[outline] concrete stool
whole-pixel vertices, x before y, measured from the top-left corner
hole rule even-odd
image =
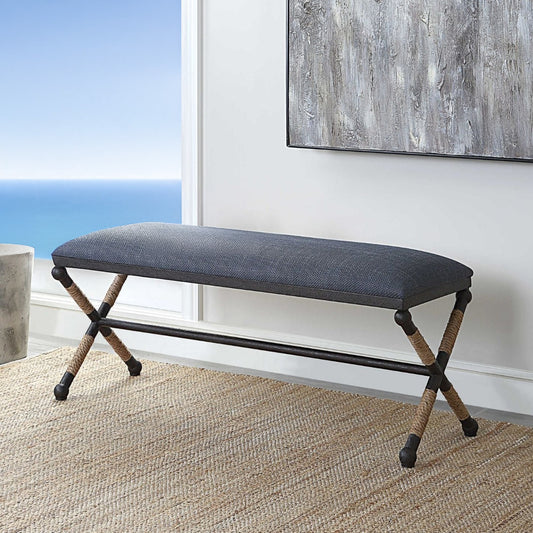
[[[0,364],[26,357],[28,345],[29,320],[32,268],[33,270],[34,249],[28,246],[12,244],[0,244]]]

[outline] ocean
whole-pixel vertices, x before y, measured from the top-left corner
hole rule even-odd
[[[181,223],[181,181],[160,180],[0,180],[0,243],[26,244],[35,248],[35,258],[50,258],[52,252],[57,246],[70,239],[97,230],[119,225],[151,221]]]

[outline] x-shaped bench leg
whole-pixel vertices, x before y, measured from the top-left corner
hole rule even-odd
[[[54,389],[54,394],[57,400],[66,400],[71,384],[78,372],[95,340],[96,335],[100,332],[113,349],[126,364],[129,370],[130,375],[135,376],[139,375],[143,365],[134,358],[127,348],[113,331],[108,327],[99,327],[98,322],[101,318],[105,318],[114,304],[128,276],[120,274],[116,276],[108,290],[98,310],[95,309],[88,299],[70,277],[64,267],[53,267],[52,276],[61,283],[79,307],[90,319],[91,323],[80,343],[60,382]]]
[[[465,436],[472,437],[477,434],[478,424],[471,416],[454,388],[444,373],[453,349],[460,328],[466,307],[473,297],[468,289],[457,293],[455,305],[450,317],[440,345],[438,354],[436,358],[418,329],[414,324],[409,311],[397,311],[395,315],[395,321],[401,326],[418,355],[431,374],[417,409],[405,446],[400,452],[400,460],[403,467],[414,467],[417,456],[417,450],[423,435],[437,396],[437,391],[440,389],[451,408],[461,423]]]

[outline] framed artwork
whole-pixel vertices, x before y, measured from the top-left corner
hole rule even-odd
[[[287,65],[287,145],[298,147],[529,161],[533,161],[533,7],[530,2],[515,0],[337,0],[288,0]]]

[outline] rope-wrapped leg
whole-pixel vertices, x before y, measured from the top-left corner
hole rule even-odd
[[[450,388],[446,390],[441,387],[441,391],[446,399],[451,408],[461,423],[464,435],[468,437],[473,437],[477,435],[478,427],[477,421],[471,417],[468,410],[457,393],[449,381]]]
[[[91,321],[91,325],[82,339],[60,382],[54,389],[54,395],[57,400],[66,400],[69,393],[70,386],[84,361],[86,356],[93,344],[98,331],[93,322],[99,318],[98,313],[88,299],[70,277],[64,267],[54,267],[52,271],[52,276],[61,283],[82,311],[88,316]]]
[[[67,368],[67,370],[63,376],[60,383],[55,386],[54,391],[55,398],[58,400],[66,400],[69,393],[70,386],[74,378],[78,372],[94,342],[94,336],[89,334],[85,334]]]
[[[437,391],[441,390],[453,411],[461,422],[464,434],[468,436],[475,436],[478,429],[478,424],[470,415],[459,396],[447,378],[444,373],[455,343],[463,318],[466,307],[472,298],[470,291],[466,289],[457,293],[455,305],[448,322],[441,342],[437,358],[436,358],[425,340],[413,322],[409,311],[397,311],[395,315],[395,322],[401,326],[422,362],[428,369],[431,375],[414,418],[406,444],[400,452],[400,459],[403,467],[413,467],[416,461],[416,453],[435,402]]]
[[[121,274],[117,275],[107,291],[98,312],[85,295],[73,281],[63,267],[53,267],[52,276],[60,282],[78,305],[91,321],[90,325],[59,384],[54,389],[54,394],[57,400],[66,400],[70,386],[84,361],[86,356],[93,344],[99,330],[97,323],[100,318],[106,317],[117,298],[128,276]],[[125,362],[131,375],[140,375],[142,364],[133,357],[125,346],[109,327],[102,328],[102,333],[114,349]]]
[[[139,376],[143,365],[134,358],[127,348],[114,332],[109,327],[103,327],[100,330],[105,339],[117,354],[124,361],[127,366],[131,376]],[[99,311],[100,317],[105,318],[114,304],[128,276],[123,274],[118,274],[114,279],[105,296]]]
[[[400,461],[403,467],[410,468],[414,467],[417,457],[417,450],[426,427],[436,399],[436,391],[426,388],[423,394],[414,417],[406,443],[404,447],[399,453]]]
[[[448,321],[439,349],[439,359],[443,359],[447,362],[451,355],[462,323],[466,307],[473,297],[468,289],[458,293],[456,297],[456,303]],[[448,379],[443,379],[440,389],[452,410],[460,421],[465,436],[470,437],[476,436],[478,428],[478,424],[476,420],[471,417],[466,407],[456,391]]]
[[[103,303],[107,304],[108,308],[100,313],[102,318],[107,315],[112,306],[114,305],[123,286],[128,276],[124,274],[117,274],[114,279],[107,291],[105,296],[103,300]]]
[[[437,391],[444,376],[443,372],[434,355],[424,338],[412,321],[411,315],[409,311],[396,311],[395,318],[396,323],[402,327],[410,342],[422,362],[428,369],[431,375],[429,379],[415,414],[405,446],[399,453],[400,461],[403,467],[411,468],[414,467],[417,457],[417,450],[426,427],[436,399]]]
[[[108,343],[124,362],[127,366],[131,376],[136,376],[140,375],[142,369],[142,365],[140,361],[136,360],[134,356],[129,351],[117,335],[109,328],[102,328],[102,334]]]

